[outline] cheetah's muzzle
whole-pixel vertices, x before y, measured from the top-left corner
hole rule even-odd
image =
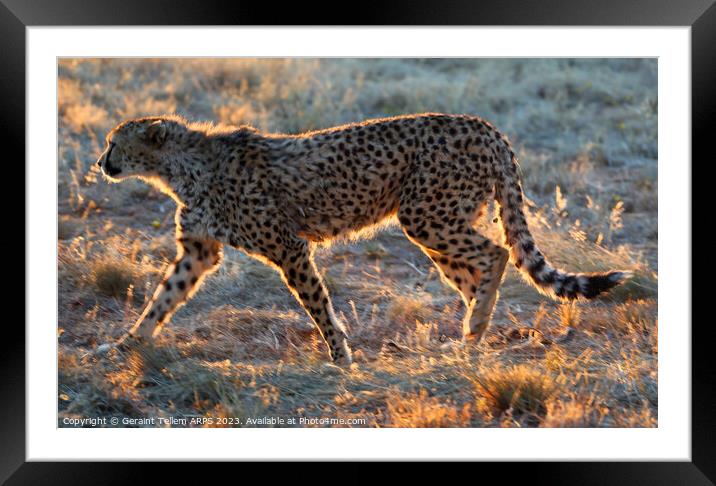
[[[105,163],[105,168],[109,176],[114,176],[120,173],[122,169],[114,167],[110,164],[110,157],[113,150],[116,145],[116,144],[112,143],[107,153]]]
[[[110,158],[113,151],[116,145],[115,143],[110,143],[107,152],[105,156],[98,159],[97,164],[102,169],[102,164],[104,160],[104,167],[103,169],[106,174],[110,176],[115,176],[121,173],[121,168],[115,167],[110,164]]]
[[[273,267],[315,323],[336,362],[350,364],[350,350],[342,324],[335,315],[327,288],[312,259],[316,245],[337,238],[346,238],[396,215],[407,238],[427,254],[449,285],[459,293],[468,308],[463,327],[465,335],[480,339],[488,328],[506,263],[511,260],[535,286],[550,296],[566,300],[593,298],[622,282],[628,275],[622,271],[602,274],[568,273],[554,268],[538,248],[528,228],[516,156],[507,138],[488,122],[478,117],[429,113],[373,120],[296,135],[264,134],[250,127],[227,127],[188,122],[177,116],[139,118],[122,123],[109,133],[107,155],[99,162],[106,174],[113,176],[123,171],[152,183],[176,201],[177,258],[130,334],[153,337],[221,262],[223,244],[235,247]],[[478,233],[475,223],[482,209],[492,198],[496,200],[507,249]],[[121,146],[121,168],[109,164],[116,143]]]

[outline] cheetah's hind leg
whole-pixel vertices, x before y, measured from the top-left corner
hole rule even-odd
[[[428,226],[430,230],[421,230],[414,227],[410,218],[404,217],[401,222],[409,239],[423,250],[438,268],[445,282],[459,292],[466,306],[466,310],[463,322],[463,338],[479,341],[489,326],[493,310],[497,300],[498,288],[501,282],[509,256],[509,252],[478,233],[468,224],[452,226],[444,222],[436,222]]]
[[[481,274],[477,281],[477,291],[471,300],[466,303],[467,309],[463,321],[463,338],[479,342],[488,328],[491,321],[492,315],[498,296],[498,289],[503,277],[506,265],[509,259],[509,252],[503,248],[494,245],[494,253],[487,256],[490,265],[489,270]]]
[[[461,251],[445,251],[445,254],[439,254],[429,249],[425,251],[440,271],[444,281],[459,292],[465,304],[466,309],[462,324],[464,339],[479,342],[489,327],[492,315],[498,296],[498,289],[502,279],[509,256],[508,251],[496,245],[486,238],[471,230],[462,232],[461,238],[464,242],[472,240],[472,252],[463,255]]]

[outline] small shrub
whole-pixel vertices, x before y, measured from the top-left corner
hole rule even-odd
[[[483,396],[487,405],[497,414],[501,414],[511,409],[514,417],[524,414],[544,415],[546,411],[546,403],[557,392],[557,386],[550,375],[526,365],[516,365],[506,369],[502,368],[488,372],[485,376],[476,378],[476,387],[479,394]]]
[[[133,283],[136,276],[136,270],[133,262],[112,259],[100,262],[93,268],[92,278],[94,283],[99,291],[106,295],[114,297],[121,297],[126,296],[129,286]]]
[[[416,297],[400,296],[396,296],[390,303],[385,315],[389,321],[401,324],[414,324],[416,320],[422,322],[429,318],[432,314],[432,310],[428,305],[428,300]]]

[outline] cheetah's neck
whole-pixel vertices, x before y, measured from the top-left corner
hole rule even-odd
[[[219,161],[213,145],[204,134],[196,134],[196,136],[184,143],[184,147],[174,151],[174,155],[167,158],[155,178],[149,182],[176,201],[179,206],[190,206],[195,205],[197,201],[206,196],[206,189],[211,186],[211,181]]]

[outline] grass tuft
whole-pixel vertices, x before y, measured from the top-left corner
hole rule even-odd
[[[545,418],[540,426],[546,428],[591,428],[601,426],[608,412],[607,407],[600,407],[594,404],[592,399],[587,398],[582,398],[568,401],[556,400],[550,401],[547,406],[547,413]]]
[[[517,365],[504,368],[496,369],[474,378],[477,392],[497,416],[511,410],[512,416],[519,416],[523,414],[546,415],[546,405],[549,399],[553,397],[558,388],[551,374],[527,365]]]
[[[128,290],[135,280],[136,276],[136,270],[134,264],[130,262],[118,260],[99,261],[94,267],[92,273],[92,279],[94,284],[100,292],[106,295],[114,297],[123,297],[127,295]]]
[[[582,312],[576,301],[561,304],[558,311],[558,315],[561,325],[565,328],[577,329],[581,321]]]
[[[416,321],[422,322],[429,318],[432,314],[432,310],[429,305],[429,296],[423,298],[411,296],[406,296],[400,295],[394,297],[390,302],[386,311],[386,317],[389,322],[397,324],[401,326],[410,325],[415,325]]]
[[[390,396],[386,405],[387,409],[386,427],[436,428],[459,427],[465,427],[470,425],[471,413],[471,406],[467,402],[461,407],[456,405],[449,400],[429,396],[427,390],[422,389],[417,393],[400,394],[396,393]]]

